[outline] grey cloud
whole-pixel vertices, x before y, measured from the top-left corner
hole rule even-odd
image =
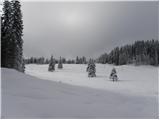
[[[56,57],[62,56],[67,57],[76,57],[76,55],[83,55],[87,57],[95,57],[106,51],[108,52],[115,47],[123,45],[128,43],[132,43],[136,40],[146,40],[154,38],[154,39],[158,39],[159,32],[158,29],[158,2],[74,2],[22,2],[22,8],[24,23],[24,54],[26,57],[35,56],[43,56],[48,57],[52,54]],[[74,15],[76,14],[77,23],[65,23],[65,18],[73,13]]]

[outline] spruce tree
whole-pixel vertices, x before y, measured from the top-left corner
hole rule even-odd
[[[113,82],[118,80],[118,78],[117,73],[115,68],[113,68],[110,75],[110,79],[114,80],[113,81]]]
[[[13,68],[19,71],[23,72],[25,67],[23,67],[23,48],[22,50],[23,44],[22,36],[23,30],[23,26],[22,15],[20,7],[21,7],[20,2],[15,0],[10,2],[11,1],[5,0],[4,2],[2,20],[2,29],[1,27],[2,35],[1,45],[2,49],[2,67]]]
[[[76,64],[79,64],[79,57],[77,55],[76,60]]]
[[[12,30],[14,45],[15,46],[13,50],[15,59],[14,60],[14,68],[20,71],[24,71],[22,65],[23,67],[22,63],[23,65],[23,38],[22,40],[23,32],[23,26],[22,15],[20,7],[21,8],[20,2],[18,0],[14,0],[12,1],[13,9],[13,23]]]
[[[81,63],[86,64],[87,62],[86,61],[86,57],[84,56],[83,55],[82,60],[83,62]]]
[[[47,58],[45,61],[45,64],[49,64],[49,60]]]
[[[12,36],[12,27],[13,23],[12,16],[12,6],[10,1],[6,0],[5,0],[3,4],[3,10],[2,19],[1,34],[2,35],[1,38],[1,57],[2,59],[1,66],[4,67],[12,68],[13,67],[12,65],[13,63],[11,62],[13,62],[11,58],[10,59],[10,55],[12,55],[10,48],[14,45],[11,44],[13,43]]]
[[[88,75],[88,77],[96,77],[96,73],[95,75],[96,71],[96,66],[93,59],[90,59],[88,65],[87,69]]]
[[[54,60],[52,55],[50,61],[48,71],[53,72],[55,69],[55,58]]]
[[[58,69],[62,69],[63,67],[62,60],[60,56],[60,59],[58,63]]]

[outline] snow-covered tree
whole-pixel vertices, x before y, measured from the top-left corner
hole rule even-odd
[[[109,57],[107,53],[102,54],[97,60],[97,64],[98,63],[106,64],[108,61],[108,57]]]
[[[53,72],[55,69],[55,59],[54,61],[53,56],[51,56],[51,57],[48,70],[49,71]]]
[[[49,60],[47,58],[45,61],[45,64],[49,64]]]
[[[62,60],[60,56],[60,59],[58,63],[58,69],[62,69],[63,67]]]
[[[14,42],[15,49],[13,49],[15,60],[14,68],[20,71],[24,71],[22,70],[23,58],[23,38],[22,40],[23,32],[23,23],[21,10],[21,6],[19,1],[17,0],[12,0],[14,1],[10,1],[12,2],[13,10],[13,23],[12,30],[13,38],[12,38]]]
[[[76,64],[79,64],[79,57],[77,55],[76,60]]]
[[[1,66],[4,67],[13,68],[13,58],[12,60],[10,56],[14,55],[11,53],[12,51],[11,49],[13,45],[12,34],[12,26],[13,24],[12,13],[13,15],[12,10],[12,5],[10,1],[6,0],[5,0],[3,4],[3,9],[1,28],[1,51],[2,49],[1,54],[1,59],[2,57]]]
[[[87,63],[85,55],[84,57],[83,55],[82,60],[83,62],[81,63],[86,64]]]
[[[114,80],[113,81],[113,82],[118,80],[118,78],[117,73],[115,68],[113,68],[110,75],[110,79]]]
[[[2,24],[1,32],[2,32],[1,42],[2,54],[2,66],[5,67],[9,68],[13,68],[19,71],[23,72],[25,67],[22,66],[24,66],[23,61],[23,42],[22,38],[23,32],[23,23],[21,9],[20,9],[21,7],[20,2],[16,0],[12,0],[12,1],[5,0],[4,3],[3,7]]]
[[[135,41],[135,43],[130,45],[128,44],[121,47],[117,47],[110,52],[107,56],[105,55],[104,54],[99,57],[97,61],[100,63],[106,63],[118,65],[132,64],[133,63],[137,65],[143,65],[147,64],[158,66],[159,64],[159,41],[157,40],[151,39],[153,40],[145,40]]]
[[[96,66],[93,59],[90,59],[88,63],[88,66],[86,71],[88,72],[88,77],[96,77],[96,73],[95,75],[96,71]]]

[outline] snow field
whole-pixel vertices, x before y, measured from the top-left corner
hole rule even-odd
[[[135,66],[131,65],[115,66],[107,64],[96,64],[96,73],[97,77],[92,78],[88,78],[88,76],[86,70],[87,65],[73,64],[63,64],[63,67],[64,66],[62,70],[57,69],[57,65],[55,66],[56,70],[53,72],[48,72],[48,65],[43,65],[29,64],[31,65],[26,65],[26,74],[27,74],[46,80],[57,81],[55,82],[65,83],[73,85],[82,86],[93,88],[106,90],[113,91],[119,93],[136,95],[151,96],[157,96],[158,94],[158,67],[148,66]],[[119,80],[118,82],[112,82],[109,78],[110,73],[113,67],[115,67],[117,71],[117,73]]]
[[[29,65],[26,65],[26,74],[20,73],[15,70],[11,69],[2,68],[2,118],[46,118],[88,118],[92,119],[97,118],[112,118],[116,119],[117,118],[121,119],[128,118],[128,119],[135,118],[146,118],[158,118],[159,115],[158,110],[158,67],[146,66],[135,66],[129,65],[119,66],[96,64],[96,73],[97,77],[93,78],[88,78],[86,70],[87,65],[65,64],[64,63],[62,71],[57,69],[53,72],[48,72],[48,65],[37,65],[33,64]],[[115,67],[117,71],[120,80],[117,82],[112,82],[109,78],[110,73],[113,67]]]

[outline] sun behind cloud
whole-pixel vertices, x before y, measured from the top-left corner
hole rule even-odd
[[[61,21],[64,26],[65,24],[65,27],[72,28],[76,28],[85,26],[85,25],[87,21],[87,19],[84,14],[83,14],[79,12],[76,11],[72,12],[65,12],[61,13],[60,17],[60,21]]]

